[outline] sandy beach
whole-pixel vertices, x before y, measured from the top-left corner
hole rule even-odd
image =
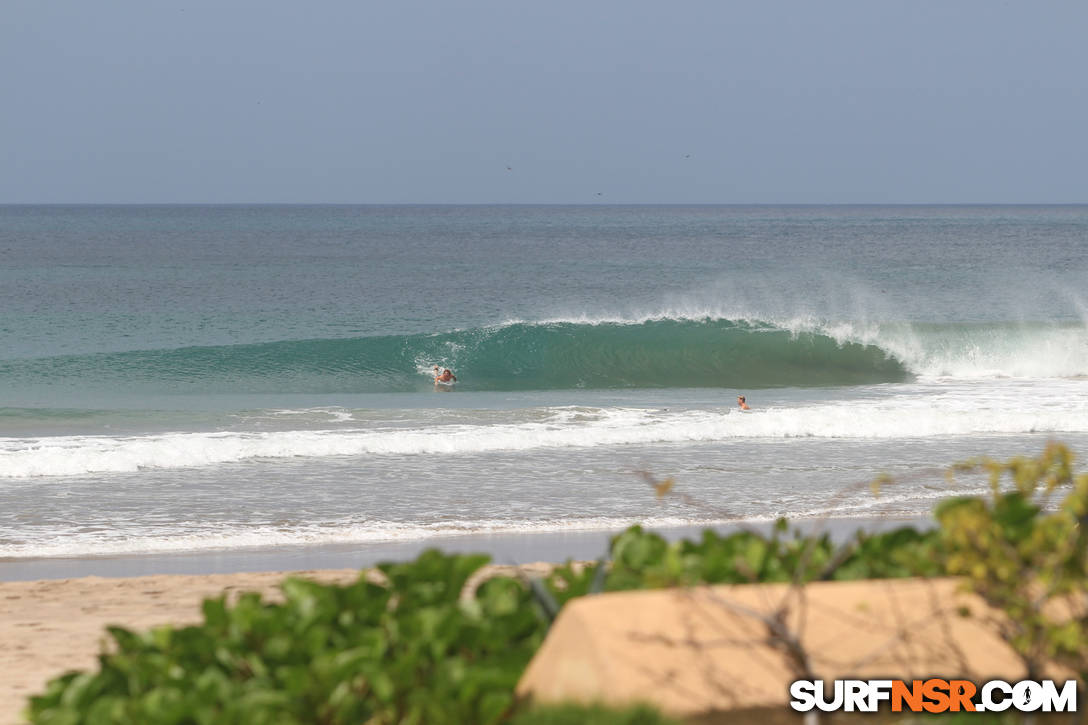
[[[281,601],[279,585],[286,577],[301,577],[325,583],[349,584],[360,576],[360,569],[343,569],[200,575],[164,575],[117,578],[94,577],[0,583],[0,700],[0,725],[24,724],[21,714],[29,696],[43,691],[48,681],[68,671],[94,669],[106,636],[105,627],[115,624],[138,632],[164,624],[178,625],[195,624],[202,620],[201,605],[204,599],[226,593],[229,600],[244,592],[259,592],[266,601]],[[514,567],[495,565],[483,568],[468,584],[499,575],[511,575]],[[537,563],[517,566],[529,576],[538,576],[551,570],[551,564]]]
[[[611,532],[595,531],[562,534],[511,536],[468,536],[367,546],[307,547],[231,551],[185,555],[14,561],[0,563],[0,725],[23,723],[19,716],[29,695],[41,692],[49,680],[69,670],[95,668],[107,624],[142,630],[159,625],[197,623],[201,618],[201,602],[208,597],[254,590],[273,601],[279,596],[278,584],[287,576],[302,576],[324,582],[348,583],[359,576],[360,570],[382,561],[412,559],[423,549],[434,547],[449,552],[489,552],[497,565],[544,566],[531,562],[597,559],[606,549]],[[840,540],[860,528],[875,530],[907,525],[925,525],[925,521],[841,519],[801,522],[801,529],[827,531]],[[702,528],[679,528],[659,532],[671,539],[696,536]],[[755,524],[756,529],[768,528],[769,524]],[[738,524],[716,527],[727,530]]]
[[[426,548],[437,547],[449,552],[489,552],[499,566],[541,560],[562,561],[589,552],[594,559],[605,550],[611,532],[584,532],[569,536],[467,537],[358,546],[294,547],[134,557],[44,559],[0,562],[0,725],[26,722],[20,716],[29,696],[43,691],[47,682],[69,670],[95,668],[108,624],[141,631],[162,624],[184,625],[200,622],[202,600],[225,592],[230,596],[252,590],[273,601],[280,597],[278,586],[286,576],[300,576],[324,582],[348,583],[358,578],[361,570],[382,561],[409,560]]]
[[[302,576],[325,582],[347,583],[359,577],[358,570],[344,570],[198,575],[166,575],[119,578],[88,577],[73,579],[7,582],[0,584],[0,725],[23,723],[20,715],[28,696],[42,691],[49,680],[69,670],[95,668],[107,624],[140,630],[164,624],[186,624],[200,622],[201,602],[208,597],[254,590],[273,600],[279,596],[278,584],[288,575]]]

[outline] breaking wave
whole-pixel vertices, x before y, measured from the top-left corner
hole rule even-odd
[[[520,322],[441,333],[302,340],[68,356],[0,362],[0,381],[15,384],[66,384],[83,387],[148,387],[163,391],[359,393],[425,390],[433,364],[454,369],[464,389],[505,391],[592,388],[687,388],[710,387],[754,388],[836,386],[902,382],[921,377],[1076,377],[1088,375],[1088,334],[1082,324],[947,324],[891,323],[868,325],[806,320],[769,320],[653,318],[641,320]]]

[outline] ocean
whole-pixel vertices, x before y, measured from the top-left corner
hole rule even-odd
[[[970,457],[1033,454],[1052,438],[1088,454],[1088,206],[0,206],[0,562],[233,551],[282,546],[365,545],[461,536],[618,530],[634,522],[664,528],[789,518],[924,517],[942,496],[986,490],[979,478],[943,479],[942,468]],[[459,381],[448,391],[432,384],[433,365],[452,369]],[[647,482],[671,477],[679,495],[658,500]],[[875,496],[867,483],[883,472],[898,478]],[[746,395],[751,411],[738,411],[736,396]]]

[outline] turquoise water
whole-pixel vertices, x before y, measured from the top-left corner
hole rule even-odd
[[[637,519],[667,525],[777,516],[918,514],[947,491],[939,476],[918,477],[876,502],[861,484],[878,471],[914,472],[977,454],[1031,453],[1051,436],[1081,444],[1088,438],[1087,207],[127,206],[7,207],[0,213],[0,557],[86,556],[338,541],[361,542],[470,532],[615,528]],[[638,471],[673,476],[701,505],[653,501]],[[460,381],[451,391],[435,390],[429,374],[435,364],[453,369]],[[747,394],[752,413],[735,411],[737,394]]]
[[[795,332],[770,325],[714,319],[688,320],[661,319],[642,322],[554,323],[519,323],[439,333],[303,340],[58,356],[11,361],[0,366],[0,373],[27,386],[48,387],[66,382],[93,389],[184,393],[217,392],[373,393],[429,390],[434,363],[462,371],[459,390],[568,390],[584,388],[643,388],[744,386],[750,388],[900,382],[910,375],[901,363],[875,345],[839,340],[818,332]]]

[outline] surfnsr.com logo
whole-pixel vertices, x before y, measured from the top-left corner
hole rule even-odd
[[[937,713],[950,712],[1002,712],[1011,708],[1021,712],[1077,712],[1077,689],[1075,680],[1065,681],[1060,688],[1053,680],[1008,682],[993,679],[979,686],[968,680],[930,678],[926,680],[833,680],[829,693],[823,680],[797,680],[790,686],[791,708],[799,712],[809,712],[815,708],[825,712],[877,712],[887,703],[891,712]]]

